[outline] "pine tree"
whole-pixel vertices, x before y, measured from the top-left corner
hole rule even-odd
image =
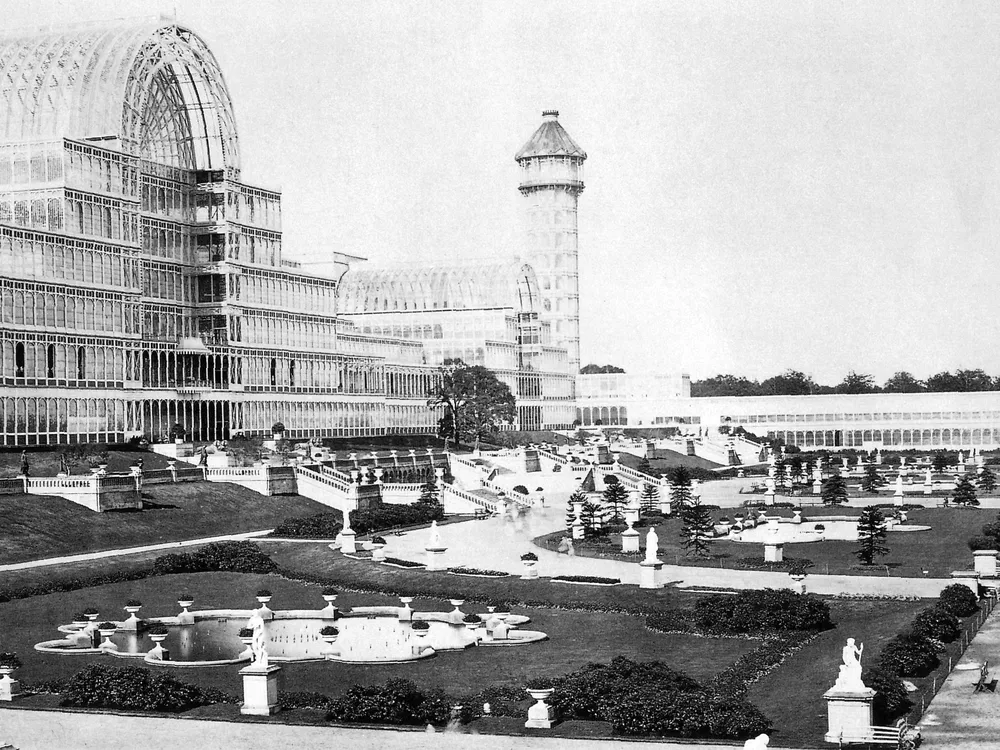
[[[709,541],[714,535],[713,523],[709,511],[699,503],[691,503],[683,506],[681,511],[682,527],[680,534],[682,543],[689,556],[706,557],[709,553]]]
[[[824,480],[821,487],[821,497],[825,505],[835,505],[847,502],[848,498],[848,493],[846,480],[838,473]]]
[[[934,455],[933,462],[933,470],[937,473],[941,473],[945,471],[949,464],[948,458],[944,452],[938,452]]]
[[[976,488],[967,475],[963,475],[956,486],[953,498],[954,503],[958,505],[969,506],[978,506],[979,502],[977,495]]]
[[[640,460],[637,466],[638,471],[642,473],[647,475],[651,475],[652,469],[649,461],[647,457],[643,456]]]
[[[859,560],[866,565],[872,565],[875,558],[889,554],[889,548],[884,544],[887,534],[885,519],[880,509],[876,507],[867,507],[862,512],[858,520],[858,535],[860,546],[856,553]]]
[[[624,522],[624,511],[628,498],[628,492],[620,482],[609,483],[604,491],[603,496],[606,507],[611,511],[611,522]]]
[[[996,477],[990,469],[984,466],[982,472],[978,478],[978,490],[985,493],[991,493],[996,489],[997,485]]]
[[[883,486],[886,482],[884,478],[879,475],[877,467],[874,463],[868,463],[865,467],[865,474],[862,479],[861,486],[863,490],[871,494],[877,494],[879,487]]]
[[[775,480],[776,486],[784,486],[788,474],[786,460],[782,458],[776,461],[774,465],[775,469]]]
[[[659,490],[657,486],[647,482],[643,486],[640,496],[643,510],[648,511],[654,511],[659,501]]]
[[[569,498],[566,515],[566,528],[568,532],[572,532],[573,526],[576,518],[575,503],[585,503],[587,500],[587,495],[580,490],[576,490]]]
[[[670,486],[670,495],[673,506],[679,511],[684,508],[688,507],[693,501],[691,489],[691,479],[690,472],[682,466],[672,468],[668,475]]]
[[[435,481],[427,481],[421,489],[421,493],[417,502],[422,505],[440,505],[439,493],[437,485]]]
[[[793,483],[801,478],[803,466],[803,461],[801,457],[796,455],[789,460],[789,474],[793,482]]]
[[[593,536],[597,533],[596,522],[601,509],[597,504],[588,499],[584,501],[582,509],[581,518],[584,528],[584,532],[587,537]]]

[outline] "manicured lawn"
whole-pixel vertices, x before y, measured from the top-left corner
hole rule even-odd
[[[968,538],[980,534],[982,525],[995,520],[996,510],[952,507],[911,510],[908,515],[908,524],[930,526],[930,531],[910,532],[891,532],[886,540],[891,554],[878,560],[878,567],[866,569],[860,566],[854,553],[858,546],[857,542],[829,541],[785,545],[785,558],[807,558],[815,564],[810,572],[861,575],[885,575],[887,565],[891,576],[923,577],[925,569],[930,577],[946,577],[954,570],[971,568],[972,554],[967,546]],[[717,567],[738,567],[736,561],[742,558],[763,559],[763,544],[711,541],[711,560],[700,560],[687,556],[680,537],[681,523],[679,518],[671,517],[656,525],[661,559],[668,564],[695,565]],[[574,543],[578,555],[635,560],[621,554],[620,535],[612,534],[603,539]],[[833,515],[859,515],[860,509],[808,507],[802,512],[805,520]],[[565,533],[557,532],[534,540],[541,546],[554,550]],[[794,511],[786,508],[771,509],[768,514],[791,518]],[[736,508],[711,512],[715,520],[726,514],[731,520]],[[644,535],[646,527],[637,527]]]
[[[394,677],[406,677],[423,686],[440,688],[456,696],[473,693],[492,684],[521,684],[530,677],[564,674],[592,661],[605,662],[619,654],[640,660],[660,659],[704,682],[755,646],[755,641],[660,634],[645,629],[642,619],[625,615],[514,607],[514,613],[530,615],[532,623],[523,627],[548,632],[549,641],[516,648],[472,648],[460,653],[445,653],[426,661],[400,665],[359,665],[311,663],[285,665],[286,691],[310,690],[336,695],[355,684],[377,684]],[[177,614],[176,598],[183,590],[196,595],[195,609],[255,607],[254,593],[263,586],[274,592],[273,609],[321,609],[320,587],[270,576],[217,573],[204,573],[167,576],[37,597],[0,604],[0,619],[4,624],[4,650],[15,651],[25,664],[18,674],[27,683],[66,678],[90,663],[137,664],[101,656],[43,654],[32,650],[35,642],[58,637],[56,626],[69,622],[73,613],[91,605],[100,609],[102,618],[124,619],[121,607],[129,597],[144,601],[143,616]],[[238,694],[241,690],[237,667],[175,670],[180,679]],[[338,598],[338,606],[367,605],[399,605],[397,598],[374,594],[344,593]],[[449,611],[448,601],[419,598],[411,606],[422,611]],[[468,603],[462,610],[484,612],[484,607]],[[456,581],[455,592],[461,590],[460,581]]]
[[[309,515],[323,511],[326,507],[300,496],[263,496],[237,485],[209,482],[192,482],[145,487],[142,493],[148,506],[145,510],[96,513],[62,498],[30,495],[0,496],[0,564],[74,554],[272,528],[285,517]]]

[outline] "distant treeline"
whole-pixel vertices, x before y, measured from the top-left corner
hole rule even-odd
[[[839,384],[833,386],[817,384],[809,375],[790,369],[781,374],[760,381],[730,374],[722,374],[703,380],[691,382],[691,395],[695,397],[844,394],[995,391],[1000,390],[1000,378],[994,378],[981,369],[959,369],[954,372],[944,371],[922,380],[905,371],[897,372],[882,385],[878,385],[871,375],[851,371]]]

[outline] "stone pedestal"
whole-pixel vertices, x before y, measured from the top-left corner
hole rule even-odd
[[[820,479],[815,479],[812,484],[812,495],[820,495],[821,493],[822,483]]]
[[[997,575],[997,550],[977,550],[973,552],[975,572],[979,573],[981,578],[995,578]]]
[[[538,578],[537,561],[522,561],[523,569],[523,573],[520,580],[534,580]]]
[[[343,530],[339,535],[341,540],[340,549],[341,552],[347,554],[355,554],[357,550],[356,543],[356,534],[352,529],[348,528]]]
[[[585,538],[585,528],[583,523],[577,518],[572,525],[572,538],[575,540],[579,540]]]
[[[22,695],[20,688],[20,684],[18,680],[12,678],[8,673],[0,677],[0,701],[12,701]]]
[[[622,533],[621,537],[623,553],[638,553],[640,550],[640,534],[631,527]]]
[[[876,691],[870,688],[847,691],[834,688],[824,694],[828,707],[828,730],[823,738],[827,742],[834,743],[865,742],[870,738],[873,718],[872,701]]]
[[[386,556],[383,545],[374,545],[372,552],[372,560],[374,561],[381,562],[385,560]]]
[[[662,588],[663,584],[660,580],[660,572],[663,567],[663,563],[658,560],[652,562],[648,561],[643,561],[640,565],[640,588],[645,589],[655,589]]]
[[[764,496],[764,506],[773,506],[775,502],[775,494],[774,490],[769,488]]]
[[[529,708],[528,715],[528,719],[524,726],[527,728],[535,728],[548,729],[552,727],[555,722],[555,714],[554,709],[545,702],[545,699],[551,695],[552,690],[533,690],[529,692],[537,702]]]
[[[764,558],[765,562],[778,563],[783,561],[783,543],[765,543],[764,548]]]
[[[974,570],[963,570],[961,571],[953,571],[950,576],[953,582],[967,586],[975,594],[978,600],[979,592],[979,582],[980,574]]]
[[[444,571],[448,569],[444,559],[447,548],[443,547],[429,547],[425,548],[426,556],[426,570],[431,571]]]
[[[257,666],[251,665],[240,670],[239,674],[243,677],[244,701],[240,709],[241,714],[266,716],[279,712],[278,699],[278,675],[281,669],[278,665]]]

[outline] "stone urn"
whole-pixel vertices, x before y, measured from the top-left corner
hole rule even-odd
[[[169,634],[163,633],[150,633],[149,637],[153,643],[158,645],[165,641]]]
[[[177,600],[178,605],[182,608],[182,612],[177,616],[178,623],[184,625],[193,624],[195,620],[194,616],[188,609],[193,605],[194,601],[192,598],[183,598],[183,597]]]
[[[386,544],[385,542],[374,542],[373,545],[372,560],[380,562],[386,560],[386,555],[384,551]]]
[[[12,701],[22,695],[19,681],[13,679],[11,675],[20,664],[19,660],[15,659],[14,663],[0,665],[0,701]]]
[[[802,510],[793,510],[793,517],[790,523],[797,524],[802,524]]]
[[[103,640],[99,647],[102,651],[117,651],[118,647],[110,640],[117,630],[117,626],[109,622],[98,625],[98,632]]]
[[[326,626],[320,630],[320,637],[325,645],[322,652],[325,659],[330,660],[340,655],[340,649],[335,645],[339,637],[339,631],[336,627]]]
[[[265,605],[271,601],[272,597],[271,595],[258,595],[256,598],[260,604]]]
[[[338,594],[323,594],[322,597],[324,601],[328,605],[333,605],[337,598]]]
[[[548,729],[553,725],[555,716],[554,709],[545,702],[553,693],[555,689],[549,688],[544,689],[527,689],[527,691],[532,698],[537,701],[536,704],[530,707],[528,713],[528,719],[524,726],[527,728],[541,728]]]
[[[463,599],[450,599],[449,601],[451,605],[455,608],[451,614],[455,617],[460,620],[464,615],[460,608],[464,604],[465,600]]]
[[[538,579],[537,558],[528,558],[522,557],[522,564],[524,569],[524,573],[521,577],[522,580],[533,580]]]

